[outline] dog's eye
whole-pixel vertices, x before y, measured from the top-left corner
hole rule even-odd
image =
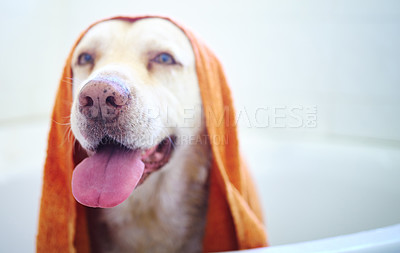
[[[94,63],[94,59],[92,55],[88,53],[83,53],[79,55],[78,60],[78,65],[94,64],[92,63]]]
[[[166,53],[161,53],[151,60],[153,61],[160,64],[164,64],[169,65],[176,64],[176,62],[174,58],[170,54]]]

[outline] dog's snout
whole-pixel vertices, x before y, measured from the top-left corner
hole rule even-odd
[[[102,80],[92,80],[87,83],[82,89],[79,94],[79,111],[86,117],[90,119],[101,118],[108,120],[114,120],[129,102],[130,98],[130,93],[128,89],[121,81],[109,80]]]

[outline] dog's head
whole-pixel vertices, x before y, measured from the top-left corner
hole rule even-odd
[[[99,23],[93,27],[85,34],[73,53],[71,65],[73,76],[73,102],[71,114],[71,127],[74,135],[84,149],[88,151],[89,157],[76,167],[73,177],[73,192],[76,199],[87,206],[111,207],[117,205],[127,198],[137,184],[142,182],[148,174],[163,167],[173,154],[174,142],[185,136],[194,136],[202,130],[201,103],[193,50],[187,37],[177,26],[164,19],[150,18],[132,22],[121,20],[111,20]]]

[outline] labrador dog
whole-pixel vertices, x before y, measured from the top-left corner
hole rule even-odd
[[[147,18],[132,23],[124,20],[112,20],[99,23],[86,33],[75,49],[71,65],[73,73],[73,102],[71,114],[71,128],[76,139],[88,154],[88,158],[75,168],[72,183],[73,193],[77,201],[89,207],[88,212],[92,252],[201,252],[207,206],[207,180],[211,155],[209,143],[201,142],[193,143],[189,140],[201,139],[206,133],[192,47],[186,35],[175,25],[165,19]]]

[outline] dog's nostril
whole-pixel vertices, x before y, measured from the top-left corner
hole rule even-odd
[[[92,98],[88,96],[83,96],[85,97],[80,97],[79,100],[80,107],[81,106],[85,107],[89,107],[93,106],[94,102]]]
[[[94,103],[92,98],[88,96],[86,96],[86,106],[93,106]]]
[[[106,104],[114,107],[118,107],[118,106],[115,102],[115,97],[111,96],[108,96],[106,99]]]

